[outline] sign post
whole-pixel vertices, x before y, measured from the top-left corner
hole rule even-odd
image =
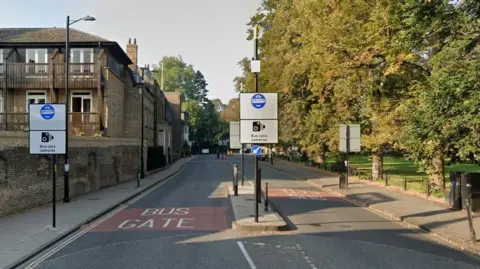
[[[346,153],[346,159],[345,163],[346,171],[346,177],[345,188],[348,189],[349,166],[349,162],[348,158],[350,152],[361,152],[361,130],[360,125],[356,124],[354,125],[340,125],[340,138],[339,142],[340,150],[341,151]]]
[[[66,138],[66,108],[65,104],[29,104],[29,144],[30,154],[41,155],[52,155],[52,202],[53,220],[52,226],[56,228],[56,174],[57,168],[56,159],[56,155],[65,154],[66,150],[65,144]]]

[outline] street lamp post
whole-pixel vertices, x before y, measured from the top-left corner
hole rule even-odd
[[[66,128],[65,151],[64,179],[64,195],[63,202],[67,203],[70,202],[69,191],[69,160],[68,156],[69,150],[69,93],[69,63],[70,53],[69,49],[70,29],[70,25],[80,21],[95,21],[95,18],[87,15],[88,16],[75,20],[71,21],[69,16],[67,16],[66,23],[66,31],[65,54],[65,96],[66,116],[65,118],[66,120],[65,124]]]
[[[141,99],[141,139],[140,158],[140,177],[142,180],[145,176],[144,171],[144,100],[143,93],[144,85],[140,83],[139,92]],[[136,184],[139,185],[139,182]]]

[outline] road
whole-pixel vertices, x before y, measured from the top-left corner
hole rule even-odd
[[[386,219],[292,178],[282,172],[262,166],[262,177],[269,182],[271,202],[289,224],[291,231],[268,234],[242,234],[230,229],[232,218],[227,195],[227,188],[232,172],[231,163],[239,163],[239,156],[229,156],[227,160],[217,160],[215,155],[204,155],[187,164],[183,170],[163,185],[117,210],[94,225],[84,227],[81,231],[31,260],[27,268],[75,269],[100,268],[139,268],[143,269],[158,268],[174,269],[181,268],[230,269],[241,268],[252,269],[257,268],[340,269],[353,268],[364,269],[449,268],[464,269],[479,268],[480,263],[477,259],[433,241],[429,236]],[[246,159],[245,174],[251,178],[253,170],[253,159],[249,155]]]

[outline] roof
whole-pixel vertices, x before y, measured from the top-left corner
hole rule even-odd
[[[181,93],[177,92],[164,92],[164,94],[166,98],[170,103],[175,104],[180,104],[181,102]]]
[[[0,28],[0,43],[61,43],[65,42],[66,37],[65,36],[66,32],[65,28]],[[112,42],[112,41],[87,33],[71,28],[70,31],[70,42],[74,43],[75,42]]]
[[[66,40],[65,33],[66,32],[65,28],[0,28],[0,47],[10,46],[21,47],[30,47],[34,46],[43,47],[57,46],[59,45],[64,46]],[[114,55],[123,64],[127,65],[132,64],[131,60],[126,54],[124,50],[119,46],[117,42],[109,40],[84,32],[70,28],[70,37],[69,41],[72,46],[93,47],[107,47],[111,48]]]

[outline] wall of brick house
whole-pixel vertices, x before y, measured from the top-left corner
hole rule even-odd
[[[123,133],[124,129],[124,112],[126,115],[124,108],[124,87],[125,89],[124,81],[108,68],[104,68],[104,72],[106,80],[105,85],[104,110],[105,116],[105,126],[107,129],[107,135],[110,137],[124,137]]]
[[[138,91],[138,87],[133,87],[133,81],[129,79],[125,80],[124,106],[126,109],[124,116],[124,132],[123,130],[124,137],[133,138],[141,138],[141,99],[140,95]],[[145,121],[144,138],[146,141],[147,145],[153,146],[154,130],[153,118],[154,108],[153,98],[150,98],[148,94],[144,94],[144,113]]]
[[[172,110],[172,134],[171,132],[172,138],[172,158],[175,160],[181,158],[182,140],[183,130],[181,116],[181,97],[180,93],[176,92],[165,92],[165,96],[167,99]]]
[[[52,192],[52,156],[34,155],[29,155],[27,134],[22,132],[0,132],[0,216],[6,215],[46,204],[51,202]],[[139,158],[140,152],[139,141],[135,139],[91,137],[70,137],[70,161],[71,165],[70,172],[71,176],[70,187],[71,198],[127,181],[135,179],[139,166]],[[56,188],[58,202],[63,198],[63,167],[64,161],[63,156],[57,156],[58,167]]]

